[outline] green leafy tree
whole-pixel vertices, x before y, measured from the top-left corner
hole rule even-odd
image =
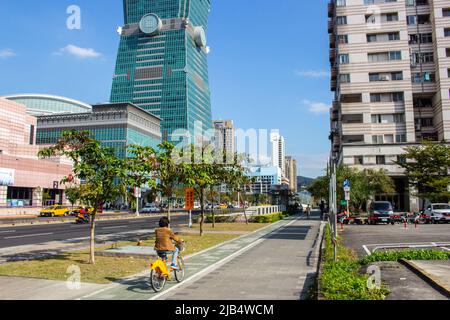
[[[127,186],[143,188],[144,187],[152,189],[156,187],[156,178],[155,174],[157,159],[156,151],[151,147],[133,145],[128,147],[128,157],[124,160],[125,164],[125,170],[121,170],[120,173],[124,176],[120,177],[126,183],[122,184],[122,189],[129,187]],[[134,197],[134,188],[131,188],[128,196]],[[127,193],[125,189],[121,191]],[[136,206],[139,200],[137,198]]]
[[[433,202],[448,202],[450,198],[450,176],[449,172],[450,168],[450,145],[443,143],[429,141],[425,141],[419,146],[413,146],[405,148],[406,153],[405,156],[406,161],[402,160],[396,162],[396,164],[405,169],[405,174],[408,178],[410,183],[415,189],[415,195],[423,199],[428,199]]]
[[[328,199],[329,197],[329,184],[330,178],[327,176],[321,176],[313,181],[312,183],[307,189],[316,200],[324,199]]]
[[[72,186],[70,187],[65,189],[65,191],[64,191],[67,198],[71,204],[72,208],[73,208],[76,203],[80,200],[81,196],[81,190],[79,186]]]
[[[69,158],[73,163],[73,173],[76,179],[80,180],[83,186],[80,196],[80,200],[85,204],[93,208],[90,220],[90,264],[95,264],[95,223],[96,215],[105,203],[115,201],[121,194],[123,181],[119,178],[125,176],[124,169],[125,171],[124,161],[116,157],[112,148],[103,148],[99,142],[91,138],[89,132],[73,130],[62,133],[62,136],[55,145],[44,149],[39,152],[40,158],[47,158],[57,156],[63,156]],[[69,178],[65,177],[60,183],[65,183],[69,182]]]
[[[169,142],[164,142],[157,147],[161,150],[157,153],[156,162],[156,175],[158,179],[158,183],[157,188],[161,192],[163,196],[167,197],[168,201],[168,210],[167,214],[170,221],[171,213],[171,209],[173,197],[177,188],[182,182],[183,171],[184,167],[180,164],[176,162],[175,146]]]

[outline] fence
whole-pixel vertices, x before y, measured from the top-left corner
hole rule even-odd
[[[286,211],[286,206],[282,205],[279,205],[275,206],[261,206],[249,207],[246,211],[247,214],[250,215],[262,215],[276,213],[282,212]]]

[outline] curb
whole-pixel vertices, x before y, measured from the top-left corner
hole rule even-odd
[[[321,233],[320,248],[319,259],[317,269],[317,275],[316,279],[317,283],[317,291],[316,298],[319,302],[325,300],[322,294],[321,293],[321,287],[320,283],[321,277],[323,270],[323,263],[324,265],[323,256],[324,252],[325,248],[324,249],[325,229],[324,231],[326,224],[323,220],[321,226]]]
[[[405,266],[434,288],[435,289],[444,295],[448,298],[450,298],[450,288],[448,287],[444,284],[437,278],[420,267],[413,262],[409,260],[404,259],[400,259],[399,262]]]

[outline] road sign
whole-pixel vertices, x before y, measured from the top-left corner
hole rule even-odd
[[[346,201],[350,201],[350,192],[345,192],[345,199]]]
[[[195,190],[192,188],[187,188],[185,191],[185,209],[188,210],[193,210],[195,205],[194,203],[195,201]]]
[[[53,189],[57,190],[58,188],[59,190],[59,182],[58,181],[54,181],[53,184]]]
[[[347,201],[346,200],[342,200],[341,202],[341,206],[346,206],[347,205]]]
[[[141,198],[142,194],[142,192],[141,188],[137,187],[135,187],[134,190],[134,197],[137,198]]]
[[[343,184],[343,187],[345,188],[349,187],[347,188],[350,188],[350,181],[347,179],[346,179]]]
[[[350,192],[350,187],[344,187],[344,191],[346,192]]]

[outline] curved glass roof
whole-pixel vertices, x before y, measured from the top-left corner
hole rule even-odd
[[[36,116],[48,115],[66,113],[83,113],[92,111],[92,106],[88,104],[79,101],[64,97],[52,95],[38,94],[19,94],[15,95],[4,96],[3,98],[25,105],[29,114]]]

